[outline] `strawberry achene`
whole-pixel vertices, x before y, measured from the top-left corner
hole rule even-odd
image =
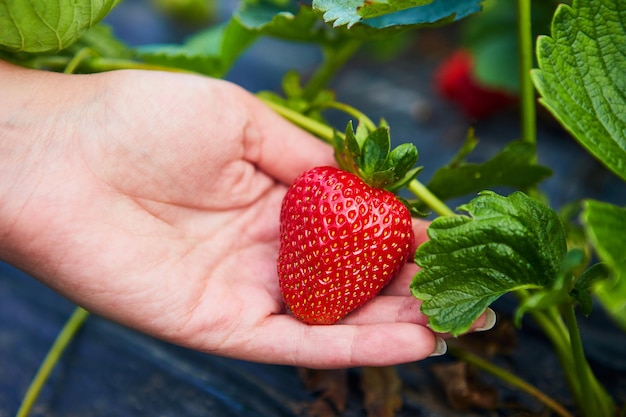
[[[377,295],[388,282],[396,275],[415,249],[411,217],[408,209],[389,191],[371,187],[356,175],[331,167],[317,167],[304,173],[293,182],[284,198],[281,210],[280,242],[278,270],[280,288],[287,306],[296,317],[309,324],[332,324]]]

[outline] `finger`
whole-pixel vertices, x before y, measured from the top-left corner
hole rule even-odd
[[[246,133],[248,137],[246,142],[245,158],[273,177],[286,184],[290,184],[297,176],[306,170],[316,166],[336,165],[331,146],[284,119],[255,97],[248,95],[247,105],[251,119]]]
[[[469,331],[470,332],[478,332],[490,330],[494,327],[497,321],[497,316],[494,310],[487,308],[483,314],[473,323]]]
[[[359,325],[346,325],[342,324],[323,326],[308,326],[287,315],[275,315],[268,319],[251,342],[247,344],[247,352],[238,352],[238,356],[261,362],[324,369],[334,369],[361,366],[387,366],[417,361],[426,358],[434,352],[437,346],[436,336],[424,326],[406,323]]]
[[[428,322],[428,318],[420,312],[421,301],[411,296],[393,296],[379,295],[371,300],[348,315],[340,322],[343,324],[357,324],[359,325],[381,323],[411,323],[425,326]]]
[[[418,247],[429,239],[427,234],[427,230],[431,222],[426,220],[422,219],[413,218],[412,224],[415,237],[416,247]],[[411,261],[414,259],[411,257]]]

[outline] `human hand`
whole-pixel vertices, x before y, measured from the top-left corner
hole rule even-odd
[[[0,169],[0,257],[25,270],[89,311],[170,342],[210,353],[253,361],[321,368],[333,368],[364,365],[381,366],[417,360],[432,354],[437,341],[419,310],[420,303],[409,294],[408,285],[417,267],[410,263],[379,296],[334,326],[308,326],[287,314],[278,289],[276,269],[280,205],[288,183],[308,167],[334,163],[331,148],[281,119],[248,93],[229,83],[197,76],[154,72],[123,71],[91,75],[64,75],[19,69],[2,64],[0,111],[3,165]],[[425,240],[425,222],[414,221],[418,243]]]

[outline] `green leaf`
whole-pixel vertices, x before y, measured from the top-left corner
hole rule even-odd
[[[236,19],[231,19],[223,24],[198,33],[190,38],[182,45],[163,44],[159,45],[148,45],[137,48],[137,54],[145,61],[152,64],[170,66],[215,77],[223,77],[243,51],[257,39],[259,33],[245,29]]]
[[[560,271],[556,278],[551,284],[534,292],[522,301],[516,310],[514,319],[516,324],[520,325],[522,316],[528,312],[546,309],[572,303],[571,291],[575,273],[584,263],[586,259],[583,251],[579,249],[573,249],[566,254],[562,261]]]
[[[85,48],[89,48],[100,56],[111,58],[130,58],[132,53],[128,46],[114,36],[111,26],[100,23],[85,32],[76,43],[69,47],[67,51],[74,54],[80,49]]]
[[[42,53],[57,52],[76,42],[85,31],[99,22],[118,4],[120,0],[58,0],[54,1],[38,0],[23,1],[19,0],[0,0],[0,49],[16,52]]]
[[[574,1],[572,7],[561,5],[555,13],[551,29],[551,37],[541,36],[536,44],[539,69],[533,71],[533,80],[541,96],[541,102],[577,140],[585,148],[618,176],[626,181],[626,75],[626,5],[623,0],[597,0],[591,1]]]
[[[343,137],[336,132],[334,136],[333,145],[335,154],[334,154],[340,168],[348,172],[355,173],[359,172],[357,161],[361,155],[361,149],[353,129],[352,121],[349,121],[346,127],[345,134]]]
[[[317,42],[322,43],[331,42],[333,37],[329,29],[320,23],[319,15],[309,6],[301,5],[296,2],[291,2],[282,6],[266,0],[262,0],[254,3],[243,3],[233,16],[244,28],[266,35],[296,41]]]
[[[368,135],[364,142],[361,150],[362,154],[359,166],[366,175],[370,175],[382,169],[389,154],[390,150],[390,141],[389,128],[383,127],[375,130]]]
[[[626,329],[626,238],[624,232],[626,228],[626,209],[607,203],[588,199],[585,203],[582,219],[586,231],[600,259],[606,264],[612,275],[612,279],[599,282],[594,289],[597,296],[605,308],[622,328]]]
[[[436,218],[428,229],[429,240],[419,247],[414,260],[422,269],[416,274],[411,285],[412,294],[423,301],[421,309],[429,318],[431,329],[440,332],[449,332],[456,335],[466,331],[487,306],[505,293],[524,288],[540,288],[552,285],[559,273],[562,260],[566,252],[565,231],[557,215],[552,209],[520,192],[516,192],[507,197],[486,191],[458,209],[467,214]]]
[[[581,307],[581,309],[584,315],[590,315],[593,305],[591,295],[591,291],[593,287],[602,281],[608,279],[609,275],[605,264],[601,263],[596,263],[585,270],[577,280],[571,293],[572,297],[578,301]]]
[[[452,22],[463,18],[480,10],[480,4],[482,0],[468,0],[464,1],[452,0],[436,0],[432,1],[412,0],[381,2],[376,3],[366,0],[313,0],[313,8],[324,13],[323,17],[326,22],[332,22],[335,27],[346,25],[351,28],[358,24],[362,24],[371,28],[380,29],[405,26],[410,28],[429,26],[434,26]],[[376,17],[367,17],[371,15],[376,15]]]
[[[414,167],[418,160],[418,149],[411,143],[404,143],[399,145],[391,151],[385,163],[385,167],[395,167],[396,177],[400,178],[404,177],[406,173]]]
[[[300,97],[302,94],[302,90],[300,77],[297,71],[291,70],[287,71],[283,77],[282,84],[282,88],[287,98],[288,97]]]
[[[445,200],[474,193],[480,190],[503,186],[512,187],[516,189],[523,189],[532,187],[551,175],[551,169],[534,163],[535,151],[535,145],[521,141],[513,141],[490,160],[481,164],[460,162],[456,157],[454,163],[437,170],[427,185],[431,192],[441,199]]]

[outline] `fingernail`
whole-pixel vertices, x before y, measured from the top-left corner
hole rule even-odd
[[[432,357],[444,355],[447,351],[447,345],[444,339],[439,337],[436,337],[436,342],[434,351],[428,356]]]
[[[478,332],[485,331],[492,329],[495,325],[497,320],[496,313],[491,308],[487,308],[485,311],[485,320],[482,326],[474,329],[474,331]]]

